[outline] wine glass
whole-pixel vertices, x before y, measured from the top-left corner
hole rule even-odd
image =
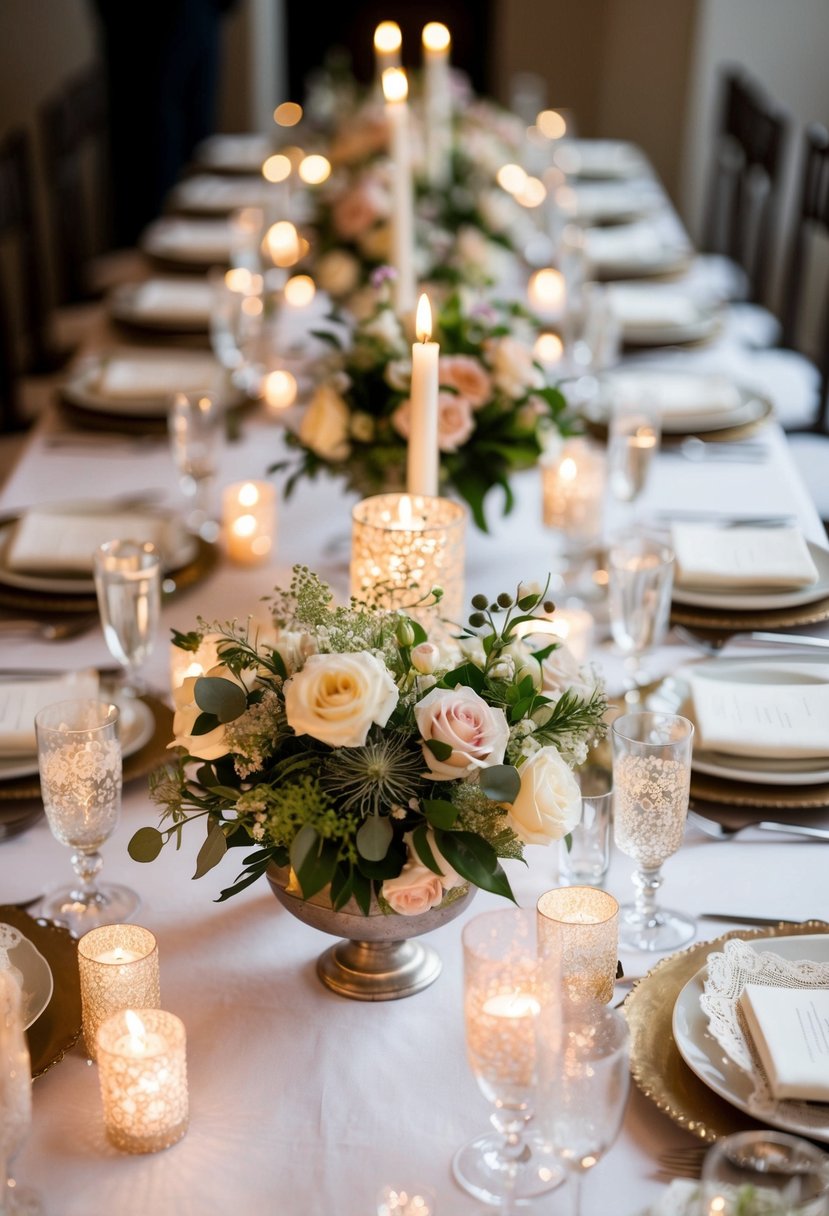
[[[37,1193],[27,1188],[20,1187],[10,1175],[10,1164],[25,1140],[30,1128],[32,1114],[30,1057],[23,1028],[22,993],[18,983],[9,971],[0,971],[0,1213],[4,1216],[39,1216],[41,1208]]]
[[[700,1216],[715,1212],[717,1216],[825,1216],[829,1209],[829,1157],[810,1142],[781,1132],[759,1130],[737,1133],[720,1139],[706,1155],[701,1176]]]
[[[573,1004],[565,1002],[554,1018],[539,1018],[539,1119],[568,1175],[572,1216],[581,1216],[581,1179],[614,1143],[620,1130],[629,1090],[629,1033],[625,1018],[617,1011],[597,1003]]]
[[[73,848],[72,862],[78,882],[47,895],[41,905],[41,915],[66,924],[76,937],[99,925],[126,921],[141,903],[137,894],[128,887],[114,884],[98,885],[95,879],[103,864],[98,848],[113,832],[119,820],[122,784],[122,758],[118,734],[119,710],[113,703],[81,699],[57,702],[39,711],[35,719],[40,780],[44,806],[50,829],[59,842]]]
[[[660,538],[640,533],[634,533],[614,539],[608,554],[608,603],[612,636],[616,644],[627,657],[626,664],[629,675],[629,684],[625,696],[626,701],[639,701],[640,688],[646,679],[641,660],[645,652],[660,643],[666,631],[669,619],[675,560],[673,550]]]
[[[126,695],[137,696],[140,692],[138,672],[153,649],[159,624],[161,595],[161,554],[152,543],[129,540],[112,540],[98,547],[93,557],[94,577],[99,609],[105,640],[110,653],[125,669],[127,679],[122,689]]]
[[[543,963],[538,954],[534,909],[506,909],[481,914],[466,924],[462,935],[464,954],[464,1009],[468,1062],[481,1090],[493,1107],[489,1118],[495,1130],[473,1139],[458,1150],[453,1160],[453,1176],[464,1189],[485,1203],[499,1205],[504,1216],[513,1213],[515,1203],[550,1191],[564,1178],[543,1138],[526,1130],[533,1113],[536,1076],[535,1019],[547,988],[553,987],[548,972],[556,969],[554,960]]]
[[[255,366],[263,331],[265,317],[264,276],[243,266],[239,266],[226,271],[215,267],[209,273],[212,298],[210,320],[210,336],[212,349],[220,364],[229,372],[232,382],[245,391],[256,388],[257,372]]]
[[[649,951],[675,949],[693,938],[697,926],[691,917],[656,906],[656,893],[662,882],[661,867],[664,861],[679,849],[683,838],[688,807],[694,726],[680,715],[651,712],[631,712],[615,720],[611,726],[614,788],[614,839],[619,849],[639,864],[633,879],[636,891],[634,904],[620,908],[620,944],[630,948]]]
[[[608,431],[608,473],[611,492],[620,503],[632,504],[639,498],[645,487],[654,458],[659,448],[661,431],[659,411],[655,403],[646,396],[629,397],[625,396],[615,402],[611,415]]]
[[[173,395],[168,416],[168,428],[174,464],[179,474],[181,490],[190,503],[186,521],[189,529],[206,540],[213,541],[218,535],[218,524],[213,499],[213,488],[223,437],[224,413],[216,397],[206,392],[178,392]]]

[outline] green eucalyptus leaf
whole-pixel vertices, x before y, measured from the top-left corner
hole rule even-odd
[[[499,765],[487,767],[481,770],[479,780],[480,787],[487,797],[494,801],[510,803],[514,802],[520,790],[521,782],[518,770],[513,765]]]
[[[454,804],[447,800],[441,799],[432,799],[423,801],[424,811],[427,819],[434,826],[446,829],[453,827],[458,818],[459,810]]]
[[[222,677],[208,676],[197,679],[194,689],[194,698],[198,707],[207,713],[215,714],[220,723],[232,722],[247,710],[247,695],[245,689],[238,684]]]
[[[441,877],[442,872],[434,856],[428,840],[428,826],[421,823],[412,834],[412,843],[415,851],[421,862],[431,871]]]
[[[318,834],[312,826],[305,824],[299,831],[290,846],[290,862],[295,871],[298,871],[305,861],[308,854],[316,847],[319,840]]]
[[[223,902],[230,898],[244,889],[260,878],[265,871],[266,867],[258,867],[248,872],[231,886],[222,890],[218,898],[213,902]]]
[[[478,887],[516,902],[507,877],[500,864],[494,849],[487,841],[471,832],[463,831],[446,831],[436,830],[436,842],[441,853],[459,875]]]
[[[319,847],[308,850],[302,864],[296,871],[297,879],[304,899],[309,899],[320,891],[332,880],[338,862],[338,846],[334,841],[319,839]]]
[[[441,686],[452,688],[462,685],[470,687],[476,692],[480,694],[484,688],[485,678],[482,670],[470,661],[446,673],[441,682]]]
[[[151,862],[159,855],[164,843],[164,838],[161,832],[150,825],[137,830],[129,841],[128,848],[129,855],[134,861],[144,863]]]
[[[431,739],[425,741],[425,746],[435,757],[439,761],[447,761],[452,754],[453,748],[449,744],[439,740]]]
[[[371,901],[372,887],[370,879],[362,874],[356,869],[352,869],[353,896],[363,915],[369,915]]]
[[[393,837],[393,831],[391,823],[387,816],[376,815],[372,814],[367,817],[357,832],[355,840],[359,855],[369,861],[376,862],[380,861],[385,857]]]
[[[531,593],[520,598],[517,602],[517,606],[521,612],[528,612],[535,608],[541,598],[539,594]]]
[[[220,725],[219,720],[215,714],[209,713],[201,713],[195,721],[190,730],[190,736],[197,737],[206,734],[215,729]]]
[[[227,840],[220,824],[214,824],[210,829],[197,855],[196,868],[193,879],[200,878],[221,861],[227,850]]]

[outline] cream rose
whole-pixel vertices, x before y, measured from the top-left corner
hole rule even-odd
[[[533,349],[514,337],[504,337],[492,343],[490,347],[493,375],[496,386],[508,396],[514,399],[524,396],[529,390],[543,387],[543,373],[534,365]]]
[[[571,770],[554,746],[547,746],[538,751],[521,765],[519,772],[521,783],[519,793],[512,805],[507,807],[510,826],[519,838],[529,844],[546,845],[562,838],[575,828],[581,818],[581,794],[579,786]]]
[[[303,668],[284,684],[286,719],[297,735],[306,734],[333,747],[355,747],[364,745],[371,725],[385,726],[398,700],[398,689],[390,673],[381,660],[369,652],[311,655]]]
[[[492,380],[480,362],[475,357],[464,355],[453,355],[439,357],[439,385],[454,389],[471,404],[473,409],[478,409],[492,397]]]
[[[418,727],[424,740],[423,755],[434,780],[451,780],[468,776],[478,769],[502,763],[510,731],[505,716],[501,710],[491,708],[474,690],[464,685],[453,689],[434,689],[416,704],[414,712]],[[433,740],[452,747],[452,754],[445,760],[438,760],[426,744]]]
[[[426,641],[415,646],[411,652],[411,663],[419,673],[426,675],[432,674],[440,663],[441,655],[439,647],[434,643]]]
[[[542,681],[542,690],[549,695],[558,696],[569,689],[584,699],[589,699],[595,689],[595,680],[591,679],[585,669],[581,667],[572,652],[563,642],[541,663]]]
[[[299,431],[299,436],[303,444],[324,460],[337,462],[345,460],[349,454],[348,434],[350,417],[348,407],[342,397],[328,383],[318,387],[303,417]]]
[[[332,297],[337,298],[348,295],[355,290],[359,281],[360,273],[359,263],[353,255],[344,250],[334,249],[323,255],[317,263],[316,275],[318,286]]]
[[[173,741],[168,747],[182,747],[193,757],[205,760],[215,760],[227,754],[226,727],[223,723],[203,734],[195,735],[191,733],[194,724],[204,711],[195,703],[195,685],[200,676],[192,676],[185,679],[173,693],[174,704]],[[225,665],[219,664],[206,671],[205,676],[226,679],[235,684],[241,683]],[[255,679],[255,673],[251,673],[251,680]]]
[[[381,894],[395,913],[406,916],[418,915],[440,904],[444,897],[444,889],[440,877],[418,861],[406,863],[398,877],[384,880],[381,889]]]
[[[441,391],[438,395],[438,446],[441,452],[454,452],[468,440],[475,427],[472,407],[467,399],[454,393]],[[410,438],[411,424],[411,400],[407,399],[397,407],[392,416],[392,422],[398,432],[406,439]]]

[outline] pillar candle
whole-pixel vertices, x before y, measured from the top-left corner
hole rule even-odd
[[[452,134],[451,93],[449,71],[449,56],[451,40],[448,28],[440,22],[429,22],[422,30],[425,84],[425,95],[424,99],[427,169],[428,179],[433,188],[439,188],[447,185],[451,176],[451,152]]]
[[[408,101],[408,84],[405,71],[399,68],[388,68],[383,73],[383,86],[393,174],[392,187],[393,191],[391,224],[392,232],[392,261],[397,274],[395,282],[395,306],[399,317],[404,318],[410,315],[415,305],[414,242],[414,200],[410,144]]]
[[[275,506],[275,489],[270,483],[259,481],[249,481],[228,486],[224,491],[222,516],[225,533],[225,546],[229,559],[243,565],[256,565],[265,562],[273,551],[276,529]]]
[[[438,493],[439,450],[438,441],[439,343],[431,341],[432,321],[428,297],[423,294],[418,305],[416,323],[417,340],[412,347],[411,413],[407,460],[407,488],[409,493],[435,497]]]

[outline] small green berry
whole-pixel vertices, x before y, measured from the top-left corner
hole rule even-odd
[[[506,609],[511,607],[513,603],[513,598],[509,593],[503,592],[497,596],[497,602],[502,608]]]
[[[471,603],[474,608],[480,610],[485,610],[488,602],[485,595],[478,593],[471,598]]]
[[[469,617],[469,624],[474,628],[482,628],[486,623],[486,618],[481,612],[474,612]]]
[[[555,610],[555,605],[553,601],[548,600],[544,602],[543,607],[544,611],[549,614],[553,613]]]
[[[494,602],[489,605],[489,612],[493,614],[499,614],[502,610],[500,606],[497,602]]]

